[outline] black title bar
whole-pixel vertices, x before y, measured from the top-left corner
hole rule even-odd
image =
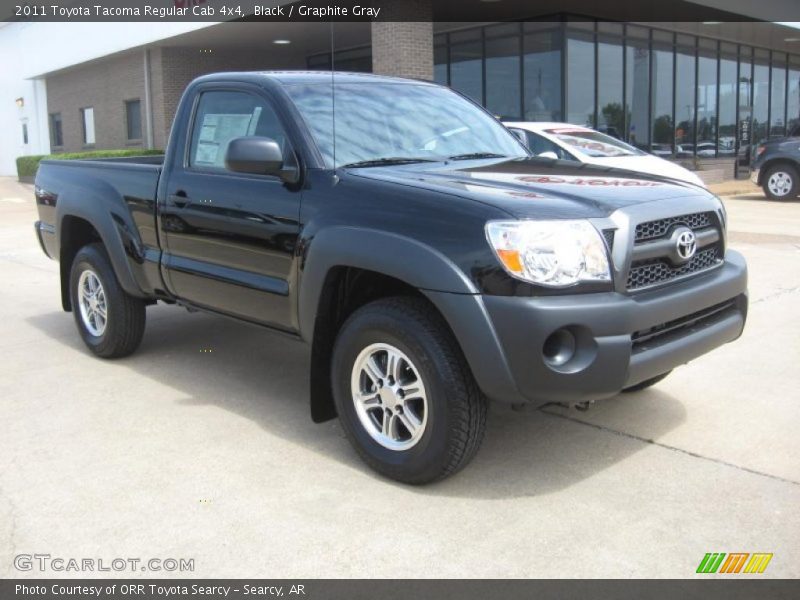
[[[733,0],[724,4],[725,10],[684,0],[657,2],[638,0],[535,0],[504,0],[500,2],[486,2],[475,0],[310,0],[294,2],[274,0],[89,0],[0,0],[3,20],[75,22],[157,22],[161,21],[218,22],[243,19],[256,21],[297,22],[331,21],[417,21],[462,22],[505,21],[549,18],[562,18],[567,15],[617,21],[664,22],[732,22],[755,21],[751,7],[744,0]],[[775,21],[800,21],[800,4],[781,0],[762,0],[758,14],[761,19]]]

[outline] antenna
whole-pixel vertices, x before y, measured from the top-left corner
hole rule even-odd
[[[332,113],[332,129],[333,141],[332,146],[334,172],[336,168],[336,134],[335,111],[335,53],[334,30],[334,22],[331,18],[330,25],[331,57],[331,91]]]

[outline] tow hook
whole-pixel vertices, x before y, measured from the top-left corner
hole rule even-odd
[[[595,401],[587,401],[583,402],[577,403],[574,406],[575,409],[579,411],[584,412],[588,411],[588,410],[594,402]]]

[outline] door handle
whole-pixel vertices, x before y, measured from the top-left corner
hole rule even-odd
[[[175,194],[169,195],[168,200],[177,207],[181,208],[185,207],[191,203],[191,200],[188,196],[185,191],[179,189]]]

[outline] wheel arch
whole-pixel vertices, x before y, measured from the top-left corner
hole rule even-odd
[[[795,160],[787,156],[780,155],[769,159],[764,164],[759,171],[759,178],[758,185],[761,186],[765,185],[767,174],[774,168],[780,165],[784,164],[792,168],[796,173],[800,173],[800,164]]]
[[[66,311],[71,311],[71,303],[69,297],[69,275],[74,257],[81,248],[89,243],[98,242],[102,243],[110,259],[115,275],[125,292],[136,297],[145,298],[146,296],[134,272],[132,261],[141,263],[143,259],[140,242],[133,223],[128,223],[131,217],[125,205],[124,211],[117,211],[109,205],[109,200],[93,195],[80,199],[70,194],[59,195],[56,231],[60,267],[62,306]]]
[[[501,347],[477,289],[458,267],[443,255],[415,240],[391,234],[343,226],[337,230],[323,232],[314,238],[306,252],[299,294],[298,315],[301,335],[311,346],[310,398],[312,419],[317,423],[336,417],[331,388],[331,356],[337,333],[349,315],[368,302],[390,296],[412,296],[422,298],[440,315],[462,350],[480,387],[491,397],[518,401],[520,397],[512,378]]]

